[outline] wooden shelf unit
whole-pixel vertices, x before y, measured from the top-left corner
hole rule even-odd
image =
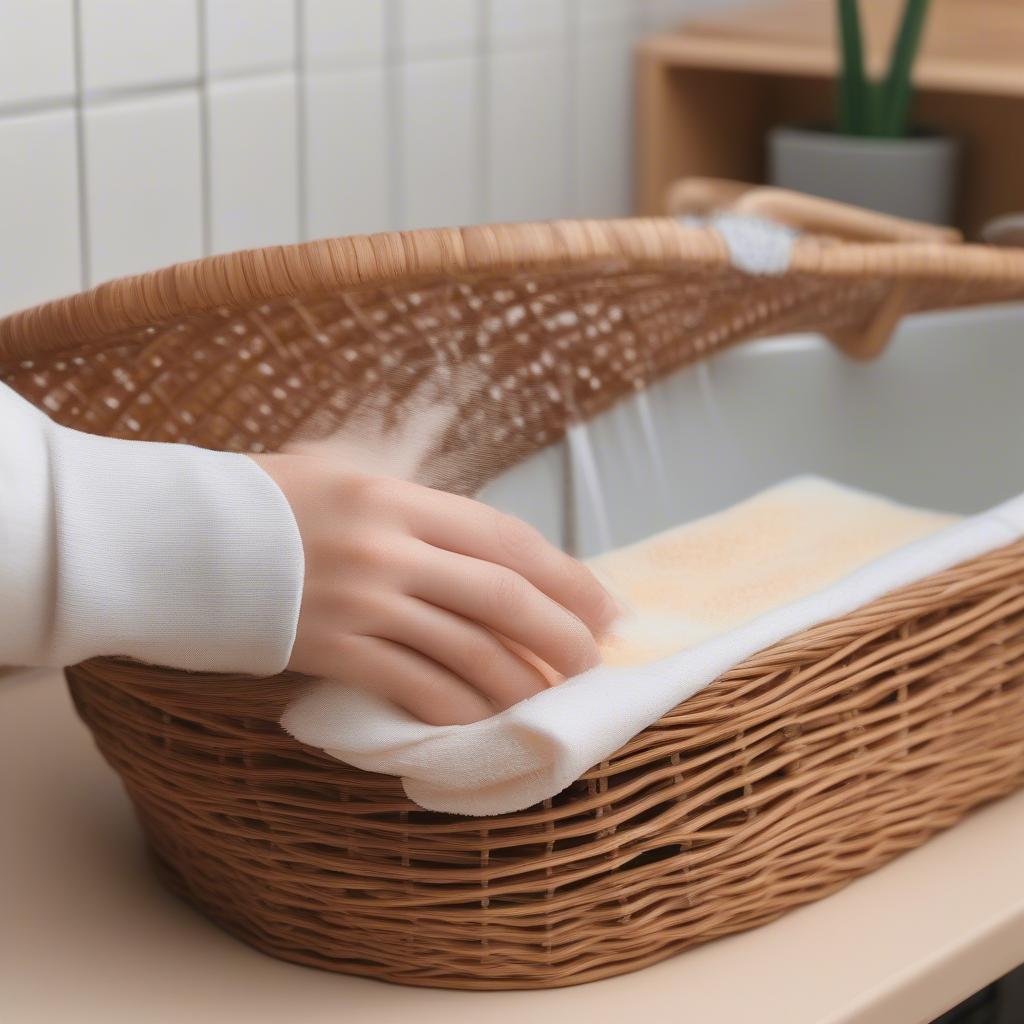
[[[758,183],[765,178],[765,131],[776,123],[827,123],[833,110],[833,79],[838,65],[833,0],[782,0],[689,22],[677,29],[641,40],[636,51],[637,127],[635,157],[636,207],[638,214],[664,213],[666,188],[683,175],[717,176]],[[915,74],[914,121],[961,138],[964,148],[957,205],[957,225],[971,237],[991,216],[1024,209],[1024,0],[934,0]],[[884,64],[901,3],[896,0],[861,0],[869,68],[875,75]]]

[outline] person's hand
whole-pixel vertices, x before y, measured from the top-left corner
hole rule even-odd
[[[301,452],[251,456],[281,489],[295,514],[305,553],[305,579],[296,638],[288,668],[307,674],[332,677],[376,691],[430,724],[457,724],[480,720],[540,691],[553,682],[596,666],[600,660],[596,640],[618,615],[618,606],[588,569],[550,544],[533,527],[478,502],[405,481],[351,472],[337,458]]]

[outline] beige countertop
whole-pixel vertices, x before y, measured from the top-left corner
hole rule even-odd
[[[0,678],[0,1018],[5,1024],[180,1023],[199,1024],[363,1021],[424,1023],[485,1020],[489,1023],[564,1021],[694,1021],[715,1024],[920,1024],[1024,960],[1024,791],[979,811],[947,833],[824,901],[793,912],[771,925],[716,942],[625,977],[549,992],[467,993],[405,988],[320,972],[274,961],[233,940],[163,891],[149,872],[126,798],[75,716],[57,672],[33,672]]]

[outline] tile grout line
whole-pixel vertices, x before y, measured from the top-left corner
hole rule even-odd
[[[197,82],[199,109],[200,196],[201,240],[203,255],[210,255],[212,251],[212,176],[208,56],[208,42],[206,12],[206,0],[196,0],[198,77]]]
[[[0,103],[0,120],[39,115],[73,109],[76,99],[75,92],[65,94],[55,94],[51,96]]]
[[[578,171],[579,111],[578,83],[579,79],[580,43],[579,36],[581,25],[579,5],[580,0],[563,0],[566,4],[567,33],[564,45],[564,58],[565,78],[562,112],[565,124],[566,153],[562,192],[563,217],[579,216],[577,178]]]
[[[73,0],[72,10],[73,26],[73,53],[75,93],[73,107],[74,112],[79,231],[79,265],[82,289],[91,287],[91,236],[88,206],[88,187],[83,95],[84,85],[82,15],[81,0]]]
[[[296,171],[298,238],[300,242],[309,239],[311,232],[309,218],[307,186],[308,178],[308,147],[309,133],[308,110],[308,73],[305,42],[306,22],[306,0],[294,0],[295,21],[294,25],[295,37],[294,70],[296,81]]]
[[[629,158],[627,169],[627,198],[624,213],[628,216],[637,216],[639,212],[637,208],[637,177],[636,164],[638,123],[636,113],[638,100],[637,67],[636,53],[639,41],[650,32],[647,16],[647,8],[644,4],[637,7],[629,24],[630,37],[629,50],[629,95],[628,132]]]
[[[165,81],[80,91],[83,106],[98,107],[140,100],[199,88],[202,84],[239,83],[253,82],[295,74],[295,63],[283,64],[276,63],[243,70],[222,72],[212,75],[177,78]],[[69,94],[0,103],[0,120],[51,113],[73,108],[76,102],[76,94]],[[359,62],[340,61],[333,63],[322,62],[317,65],[307,66],[307,72],[313,74],[322,73],[326,74],[362,70],[378,66],[378,61],[368,60]]]
[[[490,183],[492,131],[491,106],[491,89],[492,77],[490,40],[491,30],[490,5],[486,0],[477,0],[479,25],[476,46],[477,68],[475,74],[477,97],[477,128],[478,134],[475,172],[477,176],[475,201],[477,222],[482,223],[487,222],[492,203]]]
[[[399,52],[399,0],[385,0],[384,14],[385,20],[384,73],[386,131],[386,150],[388,161],[388,230],[402,230],[406,217],[406,205],[404,199],[404,148],[401,136],[401,120],[403,109],[401,64]]]
[[[222,71],[212,75],[178,78],[167,81],[109,87],[80,91],[82,106],[92,108],[133,101],[227,82],[241,83],[294,74],[295,64],[274,63],[235,71]],[[551,47],[551,40],[539,40],[533,43],[494,49],[474,45],[469,51],[452,49],[413,53],[400,59],[401,65],[473,58],[482,54],[528,52]],[[48,97],[0,102],[0,120],[39,115],[73,109],[76,103],[76,94],[55,94]],[[375,58],[304,61],[305,73],[310,77],[320,74],[345,73],[375,68],[380,64]],[[595,37],[613,38],[616,32],[591,33]]]
[[[94,90],[86,89],[84,62],[83,0],[73,0],[74,93],[70,106],[74,116],[78,179],[79,263],[84,288],[90,286],[93,270],[91,252],[93,227],[88,192],[88,113],[96,107],[111,102],[192,89],[198,89],[200,131],[199,148],[202,253],[213,251],[213,151],[210,85],[219,80],[256,81],[275,75],[292,74],[296,84],[296,225],[301,239],[309,238],[309,90],[311,75],[320,70],[352,71],[367,65],[359,60],[337,59],[314,66],[307,57],[305,35],[308,12],[305,0],[294,0],[295,42],[290,64],[212,75],[209,56],[208,0],[195,0],[198,72],[195,78]],[[493,149],[496,127],[493,123],[494,54],[536,48],[534,44],[513,47],[499,44],[492,38],[493,7],[489,0],[475,0],[476,29],[471,45],[444,58],[405,53],[401,0],[384,0],[385,148],[387,155],[387,227],[404,228],[408,211],[405,177],[409,155],[403,129],[406,95],[405,67],[418,59],[449,59],[476,58],[473,79],[476,95],[474,115],[478,138],[472,165],[472,203],[479,221],[486,221],[493,206]],[[559,46],[565,75],[558,99],[565,153],[560,185],[564,215],[577,214],[577,179],[581,173],[578,118],[580,103],[579,61],[583,0],[563,0],[567,30]],[[68,108],[68,100],[41,99],[0,107],[0,119],[18,109],[31,114]],[[638,9],[631,20],[641,24],[643,15]]]

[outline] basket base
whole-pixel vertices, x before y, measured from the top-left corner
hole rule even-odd
[[[525,991],[572,987],[633,972],[666,960],[702,942],[692,940],[634,959],[629,958],[581,973],[575,973],[556,978],[497,977],[492,979],[472,976],[414,977],[394,974],[383,965],[344,958],[332,959],[316,953],[274,941],[242,921],[229,918],[219,912],[219,908],[197,896],[174,866],[164,858],[152,843],[147,841],[145,845],[147,856],[158,879],[174,895],[232,937],[261,953],[276,959],[301,966],[403,986],[466,991]],[[784,913],[778,911],[751,925],[767,924]],[[842,888],[845,883],[838,883],[833,889]],[[828,893],[815,894],[815,899]]]

